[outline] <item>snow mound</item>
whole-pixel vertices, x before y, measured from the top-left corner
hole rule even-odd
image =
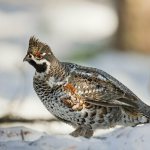
[[[1,128],[0,131],[0,150],[53,150],[96,150],[100,149],[105,150],[117,150],[115,149],[124,150],[148,150],[150,145],[149,138],[150,140],[150,132],[148,132],[150,128],[150,124],[139,126],[133,128],[133,127],[120,128],[110,133],[103,135],[96,136],[89,139],[86,139],[82,137],[75,138],[68,135],[49,135],[45,133],[39,132],[26,128],[22,127],[8,128]]]
[[[13,127],[9,128],[0,128],[0,142],[16,141],[34,141],[40,138],[40,137],[45,135],[45,133],[34,131],[34,130],[23,127]]]

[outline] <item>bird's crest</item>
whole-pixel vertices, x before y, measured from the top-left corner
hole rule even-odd
[[[40,49],[41,47],[46,46],[46,44],[39,41],[39,39],[38,39],[33,36],[29,39],[29,48],[31,48],[35,47]]]
[[[35,52],[33,51],[45,52],[51,54],[52,54],[50,47],[46,44],[42,42],[38,39],[33,36],[29,39],[29,51]]]

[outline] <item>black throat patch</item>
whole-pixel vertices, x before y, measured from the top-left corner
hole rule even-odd
[[[31,60],[28,62],[35,68],[37,72],[41,73],[46,71],[47,68],[47,64],[45,62],[41,64],[37,64],[35,61]]]

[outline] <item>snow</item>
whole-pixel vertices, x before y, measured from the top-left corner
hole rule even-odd
[[[134,127],[119,128],[110,133],[92,137],[93,138],[87,139],[82,137],[76,138],[72,137],[69,135],[51,135],[41,132],[37,132],[37,131],[22,127],[8,128],[0,128],[0,149],[3,150],[56,150],[95,150],[99,149],[106,150],[117,150],[115,149],[124,150],[148,150],[150,145],[149,141],[150,137],[150,132],[148,132],[150,127],[149,123],[146,125],[139,126],[132,128]]]

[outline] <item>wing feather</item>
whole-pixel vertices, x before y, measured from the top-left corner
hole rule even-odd
[[[137,101],[141,100],[134,94],[125,86],[117,80],[105,72],[104,71],[93,68],[86,67],[75,65],[77,66],[73,66],[73,68],[71,71],[71,75],[69,79],[69,82],[75,86],[77,94],[81,97],[88,103],[95,104],[93,105],[107,106],[111,107],[122,106],[137,107]]]

